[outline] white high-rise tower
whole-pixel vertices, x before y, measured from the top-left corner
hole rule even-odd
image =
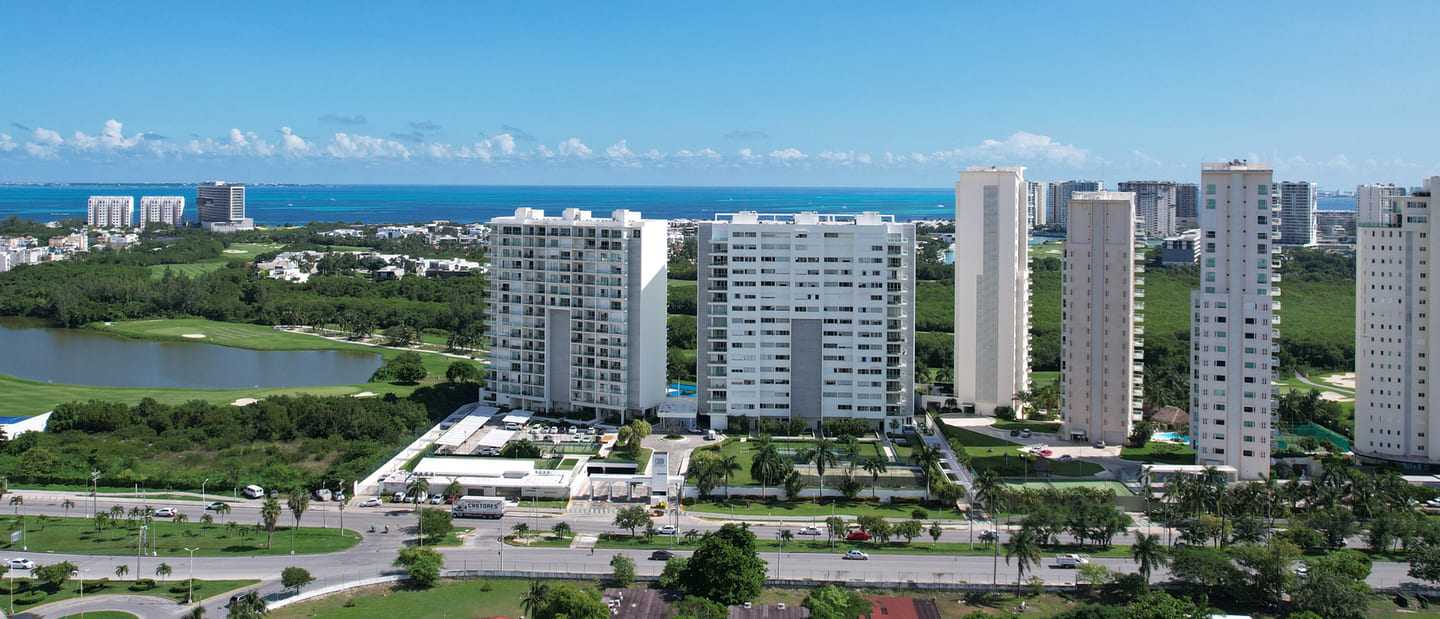
[[[1280,245],[1311,246],[1316,245],[1316,225],[1317,193],[1315,183],[1306,181],[1285,181],[1278,184],[1279,190],[1281,229]]]
[[[1202,232],[1201,283],[1191,296],[1192,385],[1190,434],[1197,446],[1197,465],[1231,465],[1242,480],[1269,477],[1274,410],[1272,382],[1278,365],[1277,316],[1279,305],[1275,257],[1278,234],[1272,202],[1273,170],[1268,166],[1238,161],[1202,164],[1199,222]]]
[[[100,228],[127,228],[133,226],[134,198],[130,196],[89,196],[87,203],[87,225]]]
[[[1070,199],[1062,285],[1062,374],[1064,382],[1062,409],[1062,435],[1076,439],[1120,445],[1129,437],[1133,422],[1141,419],[1143,354],[1136,327],[1136,315],[1143,307],[1143,293],[1136,288],[1143,265],[1138,263],[1135,248],[1135,194],[1127,192],[1075,192]]]
[[[973,404],[977,413],[991,415],[997,406],[1015,406],[1015,395],[1029,386],[1029,355],[1028,227],[1026,220],[1026,186],[1022,168],[973,167],[963,172],[956,185],[955,334],[955,395],[961,404]]]

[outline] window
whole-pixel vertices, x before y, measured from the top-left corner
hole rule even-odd
[[[1216,195],[1216,184],[1206,184],[1205,195]]]

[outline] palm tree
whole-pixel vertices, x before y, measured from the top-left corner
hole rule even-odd
[[[155,575],[163,581],[173,572],[172,568],[167,563],[161,562],[155,569]]]
[[[224,517],[230,513],[232,509],[229,503],[221,502],[215,509],[216,514],[220,516],[222,523],[224,522]]]
[[[998,513],[997,508],[998,502],[1004,490],[1000,479],[993,469],[985,469],[978,474],[973,483],[975,497],[989,512]]]
[[[572,533],[572,528],[568,523],[561,521],[552,526],[551,531],[554,536],[560,538],[564,538],[569,537]]]
[[[778,451],[767,435],[762,435],[754,440],[755,446],[755,454],[752,459],[751,470],[751,477],[762,484],[762,499],[768,497],[768,487],[772,481],[779,482],[785,473],[785,464]]]
[[[278,500],[273,496],[269,496],[262,505],[261,514],[263,524],[267,534],[267,549],[272,547],[273,533],[277,525],[281,513],[281,509]]]
[[[206,513],[201,515],[200,522],[207,528],[214,523],[214,518],[210,513]]]
[[[308,508],[309,498],[308,494],[301,488],[296,488],[290,492],[287,498],[287,505],[295,521],[295,526],[292,530],[292,554],[294,550],[295,535],[300,527],[301,518]]]
[[[452,504],[461,497],[464,496],[465,490],[463,486],[458,481],[452,480],[445,489],[443,494]]]
[[[726,500],[729,501],[730,497],[729,487],[730,481],[734,473],[741,471],[742,469],[735,454],[729,454],[721,457],[718,462],[719,470],[724,480],[726,491]]]
[[[530,582],[528,590],[522,597],[521,604],[526,616],[535,616],[544,605],[549,592],[548,584],[542,581],[534,580]]]
[[[120,564],[115,567],[113,571],[117,579],[122,579],[128,575],[129,570],[128,565],[124,564]]]
[[[409,483],[406,488],[406,493],[413,497],[414,509],[418,511],[418,506],[421,494],[428,494],[429,488],[429,484],[428,479],[421,477],[415,477]]]
[[[819,494],[816,502],[823,502],[824,494],[824,476],[827,466],[835,465],[838,461],[835,442],[831,439],[823,437],[817,439],[812,447],[803,450],[797,454],[797,459],[803,463],[814,464],[819,478]]]
[[[1039,565],[1041,561],[1040,541],[1034,530],[1029,527],[1022,527],[1018,532],[1011,536],[1010,540],[1003,544],[1005,551],[1005,560],[1008,566],[1012,558],[1016,559],[1017,571],[1016,592],[1019,592],[1024,573]]]
[[[912,451],[911,460],[920,470],[925,483],[925,498],[928,503],[931,483],[934,471],[942,460],[942,456],[939,450],[921,442],[915,446]]]
[[[1166,566],[1169,560],[1164,547],[1161,543],[1158,534],[1146,534],[1142,532],[1137,532],[1135,541],[1132,547],[1132,559],[1138,564],[1139,572],[1143,575],[1148,586],[1153,568]]]
[[[77,505],[73,500],[67,498],[63,501],[61,505],[65,512],[66,516],[68,516],[69,511]]]
[[[878,479],[880,475],[887,472],[886,461],[882,458],[876,457],[872,457],[864,460],[861,467],[870,474],[872,481],[871,485],[872,489],[872,499],[878,499],[877,489]]]

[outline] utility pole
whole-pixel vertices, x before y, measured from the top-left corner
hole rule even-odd
[[[90,475],[92,482],[92,492],[91,496],[92,500],[92,520],[95,518],[97,509],[96,502],[96,496],[98,492],[98,478],[101,473],[97,470],[92,470]]]
[[[188,548],[188,547],[183,549],[189,552],[189,573],[188,584],[187,603],[193,604],[193,566],[194,552],[200,548]]]

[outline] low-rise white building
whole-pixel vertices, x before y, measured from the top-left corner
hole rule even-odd
[[[508,458],[488,457],[439,456],[422,458],[411,473],[393,475],[382,482],[382,490],[387,494],[404,492],[411,478],[427,479],[431,494],[439,494],[452,482],[459,482],[467,496],[498,496],[510,498],[564,499],[569,497],[580,478],[584,458],[568,458],[569,467],[550,469],[536,468],[536,460]]]

